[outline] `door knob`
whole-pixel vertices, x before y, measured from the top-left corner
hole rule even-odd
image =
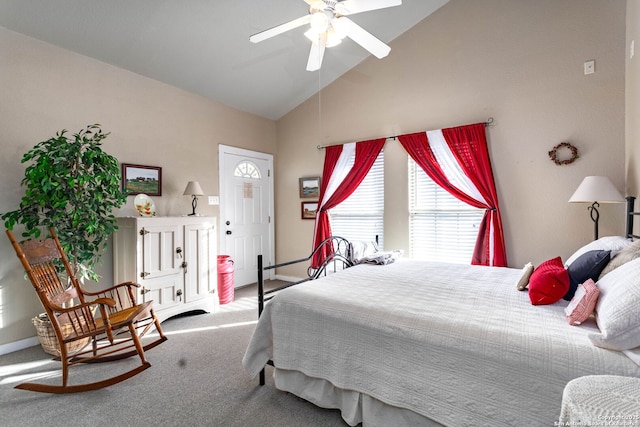
[[[232,231],[231,230],[227,230],[226,233],[227,235],[231,235],[232,233]]]
[[[230,221],[227,220],[225,223],[227,226],[230,225]]]

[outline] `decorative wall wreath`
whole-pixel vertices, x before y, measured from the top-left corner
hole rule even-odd
[[[576,147],[571,144],[567,142],[562,142],[554,147],[548,154],[551,159],[555,164],[560,165],[564,165],[573,163],[579,156],[577,147]],[[564,151],[569,150],[571,154],[569,158],[562,159],[562,160],[558,158],[558,150]]]

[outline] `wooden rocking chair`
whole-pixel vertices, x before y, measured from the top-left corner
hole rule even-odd
[[[139,285],[130,281],[99,292],[88,292],[81,287],[52,227],[51,238],[18,242],[11,231],[7,229],[7,234],[27,274],[39,297],[57,337],[62,365],[62,385],[53,385],[33,383],[24,383],[17,385],[17,389],[51,393],[68,393],[88,391],[110,386],[133,376],[152,366],[145,358],[144,352],[166,340],[152,307],[152,301],[136,304],[135,292]],[[125,373],[96,382],[68,386],[68,368],[78,363],[106,362],[126,358],[138,354],[142,364]],[[155,325],[159,338],[143,346],[140,338]],[[61,278],[58,272],[63,267],[70,281]],[[87,344],[78,346],[83,339]]]

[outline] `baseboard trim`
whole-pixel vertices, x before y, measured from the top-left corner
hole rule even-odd
[[[39,345],[40,344],[37,335],[33,337],[29,338],[9,343],[0,345],[0,355],[11,353],[17,351],[27,348]]]

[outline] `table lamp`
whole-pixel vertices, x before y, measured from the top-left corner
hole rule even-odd
[[[197,181],[189,181],[183,195],[192,195],[192,213],[188,216],[195,216],[196,214],[197,200],[197,196],[205,195],[200,185]]]
[[[594,223],[594,240],[598,240],[598,227],[599,213],[597,209],[600,203],[615,203],[624,202],[624,199],[620,193],[607,176],[586,176],[569,200],[570,203],[593,203],[588,208],[591,218]]]

